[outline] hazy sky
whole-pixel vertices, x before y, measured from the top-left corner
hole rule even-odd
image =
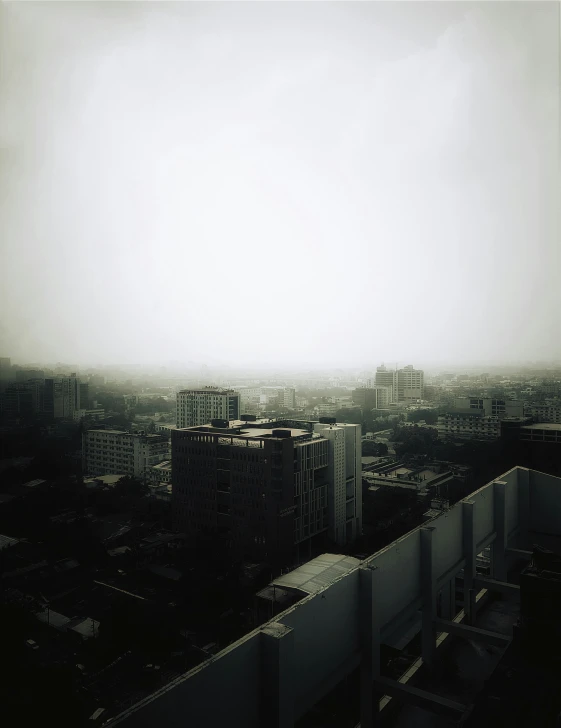
[[[14,2],[0,6],[0,353],[15,360],[165,364],[171,360],[245,364],[364,365],[388,362],[561,359],[561,244],[555,222],[559,204],[559,5],[553,2],[441,3],[86,3]]]

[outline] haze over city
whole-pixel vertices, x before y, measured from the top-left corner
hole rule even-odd
[[[362,366],[373,361],[464,362],[560,359],[561,293],[556,281],[561,266],[557,232],[559,100],[559,11],[556,3],[260,3],[3,3],[1,10],[1,224],[3,285],[0,294],[2,349],[15,360],[156,365],[172,361],[261,366]]]
[[[0,622],[2,714],[17,716],[17,725],[89,728],[475,728],[561,728],[561,250],[559,235],[561,139],[561,2],[9,2],[0,2]]]

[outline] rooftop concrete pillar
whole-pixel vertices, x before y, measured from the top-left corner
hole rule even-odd
[[[530,509],[531,505],[530,486],[530,480],[531,474],[529,469],[518,467],[517,472],[518,504],[518,519],[519,531],[518,546],[523,549],[531,549],[528,533],[530,522]]]
[[[462,503],[462,508],[463,552],[466,564],[464,570],[464,610],[467,624],[473,624],[475,617],[475,587],[474,582],[476,574],[476,552],[474,511],[475,502],[464,500]]]
[[[455,577],[445,583],[440,592],[440,609],[441,613],[440,616],[444,619],[450,620],[453,619],[456,613],[455,596]]]
[[[507,537],[506,512],[506,491],[507,483],[503,481],[494,481],[493,486],[494,514],[494,529],[496,533],[496,537],[492,545],[492,556],[493,578],[499,581],[507,581],[507,564],[506,559]]]
[[[267,624],[261,631],[261,664],[262,668],[261,713],[261,724],[275,728],[294,728],[294,664],[294,637],[292,628],[276,622]]]
[[[361,728],[374,728],[379,725],[379,702],[381,695],[376,680],[380,675],[380,628],[379,617],[376,607],[376,586],[378,568],[364,564],[360,569],[360,582],[359,621],[361,656],[360,681],[360,722]]]
[[[421,574],[421,587],[423,603],[422,614],[422,655],[423,661],[429,668],[433,667],[436,645],[436,633],[435,620],[437,616],[436,610],[437,598],[433,559],[433,533],[435,529],[431,527],[421,528],[420,534]]]

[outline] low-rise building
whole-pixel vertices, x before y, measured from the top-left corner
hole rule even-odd
[[[530,424],[520,427],[520,434],[519,438],[521,441],[532,442],[538,442],[561,443],[561,424],[553,423],[537,423],[535,424]]]
[[[73,416],[74,421],[78,422],[84,419],[90,418],[96,421],[101,420],[105,418],[105,410],[102,408],[97,408],[95,409],[79,409],[74,411]]]
[[[524,406],[521,400],[472,397],[456,397],[454,404],[454,410],[462,412],[469,410],[481,411],[484,416],[489,417],[496,417],[500,419],[507,417],[521,417],[524,413]]]
[[[160,435],[147,435],[143,433],[130,433],[118,430],[94,429],[86,431],[83,435],[82,458],[83,470],[86,475],[94,476],[109,473],[125,475],[146,479],[152,466],[170,457],[170,445],[168,439]]]
[[[538,422],[561,423],[561,404],[553,405],[555,404],[526,404],[524,407],[524,415],[531,417]]]
[[[171,460],[165,460],[151,467],[149,473],[149,480],[155,484],[172,484],[172,465]]]
[[[489,416],[485,416],[481,410],[477,409],[469,410],[453,410],[439,417],[436,427],[440,437],[451,437],[461,439],[485,439],[489,440],[498,439],[501,434],[501,420],[497,417]]]

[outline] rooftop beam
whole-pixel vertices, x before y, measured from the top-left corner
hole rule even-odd
[[[476,555],[475,532],[474,509],[475,504],[473,501],[465,500],[461,504],[462,510],[462,526],[463,554],[466,564],[464,571],[464,611],[467,623],[472,623],[475,621],[476,611],[474,581],[476,574]]]
[[[510,643],[511,638],[505,635],[456,622],[442,619],[436,619],[436,628],[444,632],[471,640],[500,647],[506,647]]]
[[[384,693],[401,700],[406,703],[412,705],[422,708],[434,713],[453,715],[457,717],[458,713],[463,714],[466,709],[465,705],[452,701],[432,693],[399,682],[385,677],[379,677],[376,681]]]
[[[511,555],[530,559],[532,556],[532,551],[525,550],[523,549],[511,548],[507,548],[506,553]]]
[[[478,588],[483,588],[492,591],[509,594],[520,594],[520,586],[518,585],[505,582],[490,578],[475,578],[475,586]]]
[[[429,668],[433,667],[436,644],[436,633],[434,625],[434,620],[436,616],[436,589],[433,559],[433,533],[435,529],[431,527],[421,528],[420,534],[421,556],[421,586],[423,602],[422,617],[422,653],[423,661]]]

